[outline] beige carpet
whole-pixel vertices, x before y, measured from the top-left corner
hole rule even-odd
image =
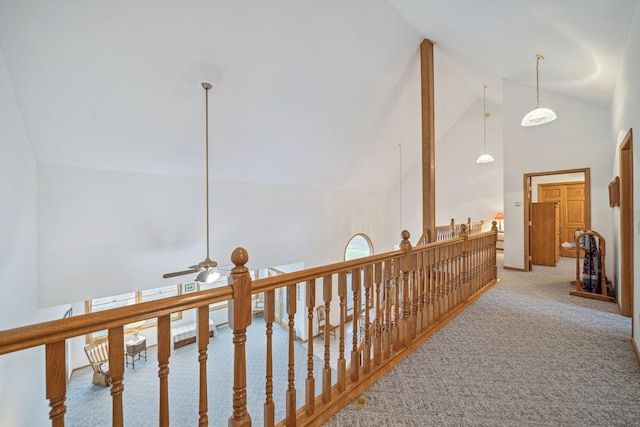
[[[526,273],[503,270],[499,255],[499,283],[365,392],[370,401],[362,410],[350,405],[327,422],[326,426],[633,426],[640,425],[640,368],[631,344],[631,319],[620,316],[616,304],[569,295],[569,281],[575,278],[575,259],[562,258],[558,267],[534,267],[532,272]]]

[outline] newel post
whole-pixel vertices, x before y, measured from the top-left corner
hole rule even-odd
[[[402,238],[400,245],[400,249],[405,251],[405,255],[400,259],[400,264],[402,280],[402,286],[401,290],[402,294],[402,300],[401,304],[402,314],[399,325],[400,325],[400,343],[406,347],[410,344],[410,337],[416,334],[411,332],[412,321],[410,321],[411,309],[411,305],[409,291],[409,280],[410,272],[412,269],[412,246],[409,240],[410,234],[407,230],[403,230],[401,234]]]
[[[234,358],[233,381],[233,414],[228,421],[228,427],[251,427],[251,419],[247,409],[246,352],[246,329],[252,322],[251,303],[251,280],[248,269],[245,265],[248,261],[248,252],[243,248],[239,247],[232,252],[231,260],[235,266],[231,272],[231,285],[233,289],[233,299],[229,300],[228,315],[229,326],[233,331]]]

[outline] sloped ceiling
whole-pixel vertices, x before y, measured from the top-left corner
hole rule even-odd
[[[501,81],[506,79],[535,87],[535,54],[546,56],[540,63],[541,104],[544,99],[544,90],[554,91],[591,104],[609,107],[637,0],[499,0],[485,1],[463,0],[389,0],[421,34],[439,46],[442,60],[447,61],[481,97],[483,83],[497,89],[487,93],[487,98],[501,105]],[[532,94],[532,107],[535,106],[535,90]]]
[[[0,4],[0,41],[38,163],[167,175],[204,176],[204,92],[200,85],[201,63],[217,66],[221,74],[219,85],[210,95],[210,128],[212,177],[221,179],[319,187],[335,187],[367,145],[367,135],[395,86],[415,56],[421,37],[387,1],[331,2],[191,1],[183,2],[129,1],[91,2],[5,1]]]
[[[402,138],[417,139],[420,117],[386,118],[398,101],[410,102],[400,94],[416,85],[417,54],[420,41],[426,37],[435,42],[440,76],[452,75],[463,84],[437,91],[437,133],[451,126],[482,93],[482,84],[493,86],[487,96],[500,105],[502,78],[534,85],[536,52],[548,57],[541,65],[541,87],[601,105],[609,103],[636,0],[493,1],[455,0],[380,0],[307,2],[293,1],[127,1],[93,2],[29,0],[3,0],[0,4],[0,44],[36,159],[41,164],[183,176],[204,176],[204,93],[200,86],[200,65],[209,64],[220,68],[221,81],[210,97],[210,128],[212,176],[219,179],[384,192],[397,180],[397,163],[388,156],[396,146],[399,130],[411,128]],[[415,143],[405,169],[420,161]]]

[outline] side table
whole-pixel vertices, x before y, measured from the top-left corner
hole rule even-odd
[[[146,362],[147,358],[146,337],[142,336],[138,336],[138,338],[136,341],[132,340],[126,342],[125,361],[125,366],[129,366],[130,363],[134,370],[135,368],[135,361],[140,360],[143,355]]]

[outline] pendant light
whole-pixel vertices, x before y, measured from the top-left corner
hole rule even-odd
[[[538,54],[536,57],[536,107],[531,111],[525,115],[521,123],[521,126],[536,126],[554,121],[557,117],[555,112],[549,108],[540,107],[539,98],[539,74],[538,70],[539,66],[539,61],[545,57]]]
[[[483,87],[483,154],[478,157],[476,161],[477,164],[485,163],[489,163],[494,161],[494,159],[491,155],[486,153],[486,118],[490,115],[486,111],[486,90],[487,86],[485,84]]]

